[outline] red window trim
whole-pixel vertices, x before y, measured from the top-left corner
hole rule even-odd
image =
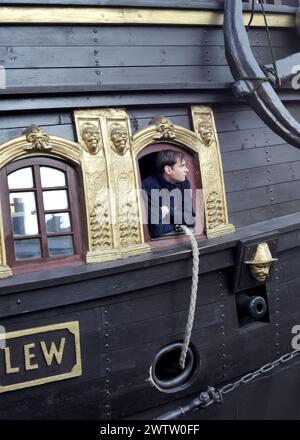
[[[5,239],[7,262],[14,274],[18,274],[35,271],[41,271],[66,265],[83,264],[84,242],[83,232],[85,229],[80,212],[80,206],[82,202],[77,190],[80,187],[79,182],[79,177],[74,166],[65,161],[48,157],[37,156],[32,158],[21,159],[10,163],[0,170],[1,199],[2,209],[3,226]],[[15,259],[14,246],[10,208],[9,195],[10,191],[8,187],[7,175],[22,168],[30,167],[34,167],[46,166],[60,170],[66,174],[67,184],[63,189],[67,189],[72,229],[72,233],[63,235],[68,235],[72,236],[74,254],[69,256],[46,257],[42,258],[23,260],[19,261]],[[47,238],[47,233],[41,220],[44,214],[41,198],[42,197],[40,182],[35,182],[34,186],[37,196],[37,201],[38,221],[40,229],[40,235],[44,236],[41,240],[41,246],[42,254],[45,254],[45,241]]]

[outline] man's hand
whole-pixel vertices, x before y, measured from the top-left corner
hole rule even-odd
[[[161,208],[162,214],[162,218],[166,218],[164,217],[169,214],[169,208],[166,206],[162,206]]]

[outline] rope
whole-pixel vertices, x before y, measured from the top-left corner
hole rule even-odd
[[[183,225],[180,225],[181,228],[187,236],[189,236],[192,245],[193,263],[192,282],[191,293],[189,310],[184,339],[179,362],[179,367],[183,370],[185,367],[186,358],[188,349],[190,342],[193,325],[194,321],[196,304],[197,296],[198,283],[199,267],[199,254],[197,242],[193,234],[190,229]]]
[[[252,7],[250,19],[246,27],[247,32],[248,32],[251,25],[254,17],[255,7],[255,2],[256,1],[252,0]]]
[[[271,38],[269,28],[267,21],[266,15],[264,7],[263,2],[262,0],[258,0],[261,5],[261,7],[264,19],[267,35],[270,49],[272,58],[272,63],[274,68],[274,72],[276,79],[276,83],[280,88],[281,84],[281,80],[279,76],[277,67],[274,55],[274,53]]]

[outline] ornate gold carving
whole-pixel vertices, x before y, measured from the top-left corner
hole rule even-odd
[[[198,126],[197,130],[199,135],[202,142],[206,147],[210,147],[214,139],[213,132],[213,126],[211,116],[209,113],[203,113],[199,119]]]
[[[228,215],[222,165],[220,150],[212,109],[206,106],[193,106],[191,109],[194,128],[197,134],[198,140],[198,150],[205,204],[204,211],[207,237],[209,238],[234,232],[235,228],[228,221]]]
[[[95,204],[91,211],[89,216],[90,222],[91,240],[92,250],[95,251],[99,250],[103,248],[112,248],[112,238],[111,233],[110,218],[109,213],[108,204],[104,202]]]
[[[110,125],[109,129],[111,142],[111,146],[114,152],[121,156],[124,156],[128,149],[128,134],[126,129],[121,123],[117,122]]]
[[[213,191],[213,192],[209,193],[206,202],[208,220],[208,229],[212,229],[224,223],[224,214],[223,210],[222,201],[217,192]]]
[[[82,124],[80,128],[81,130],[80,129],[81,142],[84,148],[92,155],[93,155],[97,154],[102,146],[101,135],[97,126],[92,123],[88,121]]]
[[[92,157],[84,150],[82,160],[85,179],[86,202],[88,209],[88,217],[87,221],[88,227],[89,242],[86,259],[87,262],[94,262],[105,261],[135,255],[149,251],[149,246],[144,243],[142,225],[139,209],[139,200],[137,194],[137,176],[134,159],[131,152],[131,137],[129,120],[126,112],[121,109],[92,109],[94,110],[78,111],[74,112],[77,133],[81,133],[81,127],[85,124],[90,123],[99,128],[100,141],[102,148]]]
[[[50,143],[50,138],[48,134],[42,129],[36,125],[32,125],[27,129],[23,133],[26,137],[27,142],[32,145],[28,145],[24,146],[24,150],[27,151],[50,151],[52,148],[52,146],[48,144]]]
[[[153,137],[154,140],[173,140],[177,137],[174,131],[174,124],[168,119],[163,116],[159,115],[157,115],[151,120],[150,124],[152,124],[156,126],[156,130],[157,132]]]
[[[278,260],[277,258],[273,258],[269,247],[267,242],[259,243],[257,247],[254,255],[250,261],[244,262],[250,266],[250,272],[253,278],[261,282],[265,282],[269,276],[270,268],[273,262]]]

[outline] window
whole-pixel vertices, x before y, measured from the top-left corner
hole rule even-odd
[[[192,191],[193,207],[196,217],[196,222],[194,232],[198,239],[203,237],[204,221],[203,217],[204,213],[202,200],[199,200],[199,195],[202,196],[202,191],[198,192],[196,190],[201,188],[201,181],[199,167],[193,153],[185,149],[178,145],[167,143],[156,143],[142,150],[138,157],[140,177],[141,182],[150,175],[155,174],[155,165],[157,153],[162,150],[169,150],[169,149],[183,153],[185,161],[189,171],[187,176],[190,182]],[[151,238],[147,224],[147,215],[146,213],[147,209],[145,205],[145,213],[143,211],[144,233],[146,241],[150,241]],[[175,235],[178,239],[178,234],[166,234],[168,235],[163,235],[157,240],[172,239]],[[152,247],[158,247],[161,245],[155,241],[158,239],[152,240]]]
[[[77,192],[78,185],[76,171],[72,166],[58,160],[47,158],[37,157],[13,162],[1,170],[1,179],[3,216],[4,231],[8,264],[13,268],[21,267],[48,262],[54,262],[63,258],[73,261],[78,260],[83,251],[81,218],[79,214],[80,204]]]

